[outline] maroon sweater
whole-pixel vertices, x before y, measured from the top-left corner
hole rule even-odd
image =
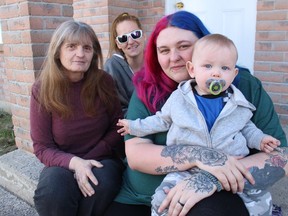
[[[34,152],[40,161],[46,166],[60,166],[68,169],[70,161],[73,156],[78,156],[84,159],[93,159],[98,160],[115,157],[115,151],[123,151],[124,145],[123,138],[116,132],[117,128],[116,124],[119,118],[123,118],[120,103],[117,99],[115,103],[113,115],[109,115],[106,111],[103,104],[97,97],[95,101],[95,108],[98,114],[96,117],[87,117],[81,104],[80,94],[83,83],[83,81],[71,84],[71,93],[70,100],[73,108],[74,116],[68,119],[62,119],[55,113],[46,112],[42,110],[39,112],[39,104],[37,100],[37,96],[39,91],[39,83],[35,83],[32,88],[32,94],[30,104],[30,117],[31,137],[33,142]],[[112,78],[107,75],[105,79],[112,79],[107,82],[113,83]]]

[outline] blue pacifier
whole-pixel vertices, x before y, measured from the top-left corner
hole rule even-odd
[[[226,81],[225,80],[209,79],[206,81],[206,85],[209,90],[211,94],[216,95],[220,94],[221,93],[223,88],[226,84]]]

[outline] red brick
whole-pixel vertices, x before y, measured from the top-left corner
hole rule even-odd
[[[47,18],[45,22],[46,28],[46,29],[50,29],[54,30],[62,23],[68,20],[71,20],[72,18],[63,17],[59,17],[55,18],[56,17],[52,17],[48,19]]]
[[[257,78],[259,78],[262,82],[281,83],[285,82],[285,79],[287,79],[288,74],[286,75],[280,72],[272,72],[268,71],[262,72],[255,71],[254,74]]]
[[[74,10],[84,9],[91,8],[95,8],[100,7],[107,6],[107,2],[105,1],[97,0],[93,0],[95,1],[74,1],[73,4]]]
[[[256,51],[255,54],[255,61],[270,61],[277,62],[281,61],[281,63],[284,59],[284,55],[282,53],[268,52]]]
[[[3,35],[3,39],[4,45],[13,44],[18,44],[22,43],[21,38],[20,36],[19,38],[19,32],[11,31],[7,32],[3,32],[2,37]]]
[[[257,19],[258,21],[267,20],[286,20],[287,18],[287,12],[285,11],[269,11],[261,12],[261,11],[257,13]]]
[[[16,57],[29,57],[33,56],[33,54],[31,44],[20,44],[16,45],[10,45],[10,49],[12,49],[12,55]],[[21,62],[23,62],[22,60],[21,58]]]
[[[24,118],[29,119],[30,111],[29,112],[29,107],[25,107],[17,105],[13,105],[11,108],[12,113],[15,118]]]
[[[62,16],[67,17],[73,17],[73,9],[72,5],[63,5],[62,8]]]
[[[25,16],[29,15],[29,9],[28,5],[30,3],[28,3],[29,1],[25,2],[22,3],[17,5],[18,6],[19,16]]]
[[[286,94],[288,93],[288,86],[281,85],[277,83],[273,83],[269,82],[270,83],[262,82],[263,83],[263,87],[265,87],[265,89],[269,92],[277,93]]]
[[[31,139],[29,140],[24,140],[17,137],[15,139],[16,145],[19,149],[23,149],[24,150],[32,153],[34,152],[33,147],[33,145]]]
[[[0,19],[9,19],[15,17],[17,17],[18,13],[18,5],[14,4],[8,4],[10,5],[1,6],[0,9]]]
[[[31,16],[53,16],[53,17],[57,16],[61,16],[61,11],[59,5],[55,4],[51,4],[43,3],[42,4],[38,2],[36,3],[30,3],[29,6],[29,12]]]
[[[288,63],[286,62],[282,62],[284,63],[273,64],[271,70],[274,71],[280,72],[284,73],[285,74],[282,74],[287,76],[288,72]],[[286,84],[288,80],[286,78]]]
[[[30,31],[30,44],[32,40],[32,43],[48,43],[46,44],[50,43],[51,38],[54,31],[54,29],[50,29],[52,30],[38,30]]]
[[[288,114],[287,109],[288,111],[287,105],[279,104],[275,104],[274,106],[277,113],[282,113],[280,114],[287,115]],[[287,127],[287,124],[286,125]]]
[[[59,4],[68,4],[72,5],[73,4],[73,0],[57,0],[58,5]],[[48,3],[55,3],[57,1],[54,0],[46,0],[43,2]]]
[[[6,67],[12,69],[24,70],[25,69],[23,63],[23,58],[17,57],[13,57],[9,58],[6,58],[5,61]]]
[[[30,83],[35,81],[35,78],[33,72],[25,70],[24,71],[22,70],[18,71],[14,71],[15,77],[18,82],[21,82]]]
[[[32,47],[33,52],[33,56],[37,56],[37,57],[41,56],[45,56],[46,55],[47,47],[48,44],[41,43],[43,44],[33,44]]]
[[[283,126],[282,127],[284,126],[287,131],[288,121],[288,115],[286,114],[285,116],[284,114],[279,116],[280,121]]]
[[[30,21],[31,30],[40,30],[45,29],[46,23],[45,25],[45,21],[47,18],[45,17],[32,17],[31,16]]]
[[[276,0],[275,3],[275,9],[281,10],[288,9],[288,1],[286,0]]]
[[[256,44],[258,40],[259,41],[281,41],[286,40],[286,34],[285,32],[281,32],[265,31],[260,31],[256,33]]]
[[[275,6],[274,5],[275,0],[274,2],[274,0],[268,1],[260,1],[258,0],[257,3],[257,10],[260,11],[268,11],[273,10]]]
[[[274,30],[275,22],[273,21],[257,21],[256,28],[257,31],[269,31]]]
[[[22,140],[30,141],[31,139],[29,130],[25,130],[25,129],[19,127],[15,127],[14,129],[14,133],[16,137],[21,139]]]
[[[255,46],[255,50],[258,51],[271,51],[272,49],[272,43],[270,42],[256,42]]]
[[[280,31],[287,31],[288,29],[288,20],[284,20],[286,21],[275,21],[275,25],[273,30]]]
[[[21,95],[19,95],[16,97],[16,101],[17,105],[25,107],[28,107],[29,109],[30,105],[30,97]],[[26,128],[24,129],[28,129],[30,128]],[[21,127],[23,127],[22,125]]]
[[[273,45],[273,49],[271,50],[276,51],[288,52],[288,41],[280,41],[278,42],[274,42]]]
[[[280,98],[280,102],[283,104],[286,104],[287,106],[288,102],[288,95],[286,94],[281,94]]]
[[[9,27],[9,31],[13,31],[26,30],[30,29],[30,25],[29,18],[27,17],[21,17],[17,18],[9,19],[7,22]]]
[[[274,103],[278,103],[278,104],[283,102],[282,99],[281,95],[278,93],[269,93],[269,95]]]

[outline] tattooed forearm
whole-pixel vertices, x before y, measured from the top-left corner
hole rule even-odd
[[[179,164],[195,162],[197,160],[202,162],[203,164],[213,166],[220,166],[224,165],[227,160],[227,156],[225,154],[214,149],[209,148],[200,146],[186,145],[173,145],[171,146],[167,146],[162,150],[161,155],[161,156],[166,157],[171,157],[174,163]]]

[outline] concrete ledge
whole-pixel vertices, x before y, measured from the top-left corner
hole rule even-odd
[[[33,197],[38,181],[40,173],[44,166],[44,165],[40,163],[38,159],[32,154],[22,150],[18,149],[0,157],[0,185],[20,198],[27,202],[34,207]]]

